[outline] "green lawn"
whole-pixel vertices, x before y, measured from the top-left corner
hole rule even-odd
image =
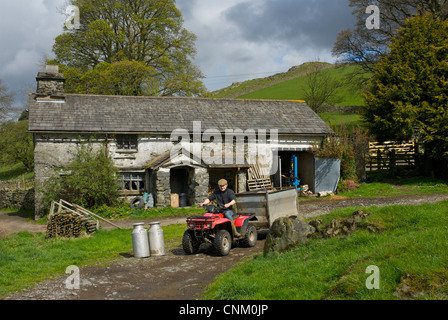
[[[65,272],[66,268],[71,265],[83,266],[109,262],[120,259],[132,258],[133,252],[131,230],[116,229],[111,231],[101,230],[87,238],[67,239],[45,239],[45,234],[41,233],[34,235],[27,232],[21,232],[0,240],[0,298],[34,283]],[[177,247],[181,244],[182,235],[185,230],[185,224],[167,226],[163,227],[165,244],[167,250]]]
[[[394,181],[362,183],[357,190],[344,192],[337,195],[350,198],[361,197],[385,197],[407,195],[438,193],[448,193],[448,181],[446,180],[424,178],[418,177],[420,178],[404,178]]]
[[[35,178],[34,177],[34,172],[29,173],[28,174],[24,165],[20,163],[18,163],[14,165],[0,165],[0,181],[11,180],[22,178],[26,180]]]
[[[348,129],[358,126],[362,126],[363,124],[361,121],[361,117],[359,114],[351,113],[319,113],[318,115],[320,116],[322,120],[324,120],[327,124],[329,126],[334,130],[339,127],[344,126]]]
[[[361,228],[350,236],[322,239],[312,239],[309,244],[281,254],[258,255],[248,261],[241,263],[230,271],[219,276],[205,294],[204,299],[245,300],[257,299],[262,300],[306,299],[318,300],[323,299],[386,300],[403,299],[448,299],[448,201],[439,203],[414,206],[392,206],[380,208],[373,207],[368,210],[371,214],[365,221],[384,231],[378,234]],[[380,274],[380,289],[367,289],[366,283],[370,274],[366,273],[366,268],[373,265],[378,266]],[[324,223],[328,223],[331,219],[349,216],[356,208],[345,208],[324,217]],[[397,295],[396,291],[402,284],[403,278],[408,290],[407,295]]]

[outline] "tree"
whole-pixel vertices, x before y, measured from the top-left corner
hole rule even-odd
[[[374,66],[382,56],[388,53],[390,44],[392,40],[397,34],[397,30],[404,26],[407,19],[417,15],[423,15],[429,12],[438,19],[445,20],[448,16],[448,0],[385,0],[381,1],[363,0],[350,0],[349,6],[354,8],[353,13],[356,16],[357,20],[354,30],[347,29],[340,32],[337,40],[333,48],[333,55],[341,57],[342,62],[353,63],[361,65],[366,72],[373,72]],[[369,5],[377,5],[380,11],[380,29],[367,29],[366,22],[370,14],[365,11]]]
[[[365,95],[366,105],[362,111],[362,116],[372,134],[382,141],[389,139],[396,140],[410,139],[417,129],[424,142],[425,155],[437,159],[448,158],[448,22],[438,19],[430,14],[423,16],[417,16],[408,20],[404,27],[399,30],[397,37],[392,40],[389,56],[383,56],[374,70],[374,75],[371,80],[371,87]]]
[[[117,199],[119,186],[117,177],[118,171],[115,167],[105,145],[102,146],[99,150],[95,151],[90,143],[80,145],[78,153],[74,161],[66,167],[61,169],[65,172],[62,175],[60,170],[53,175],[43,188],[44,199],[44,203],[48,205],[54,199],[62,199],[90,208],[103,205],[113,205]]]
[[[80,7],[80,29],[67,30],[56,38],[53,50],[56,56],[55,62],[59,64],[67,80],[69,92],[84,92],[92,90],[101,92],[110,90],[110,81],[113,77],[116,81],[125,83],[126,89],[114,88],[115,94],[173,95],[191,96],[204,94],[206,90],[201,81],[203,76],[199,69],[190,60],[196,53],[194,43],[197,37],[182,27],[183,21],[180,11],[176,8],[174,0],[70,0],[70,4]],[[103,72],[102,76],[97,77],[93,83],[89,81],[92,75],[99,72]],[[130,68],[135,68],[135,72],[121,72]]]
[[[158,91],[153,76],[152,68],[147,66],[143,62],[131,61],[119,61],[112,63],[102,62],[94,68],[83,74],[79,73],[77,68],[64,68],[62,71],[66,77],[65,89],[69,92],[111,95],[131,95],[135,96],[148,95],[153,95]]]
[[[313,111],[318,112],[323,104],[335,103],[340,101],[341,97],[338,96],[337,91],[341,86],[343,84],[335,78],[327,69],[329,65],[318,62],[312,62],[307,65],[305,76],[304,98]]]
[[[22,163],[28,172],[32,172],[34,168],[34,152],[33,135],[28,130],[28,120],[11,123],[6,123],[0,126],[0,147],[2,160],[8,164]]]
[[[14,96],[12,93],[10,93],[8,88],[2,84],[2,80],[0,78],[0,123],[7,117],[13,102]]]

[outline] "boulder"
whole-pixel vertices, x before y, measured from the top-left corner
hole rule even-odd
[[[271,227],[265,243],[263,253],[266,255],[272,252],[282,252],[300,245],[308,244],[309,237],[315,232],[315,228],[304,222],[298,220],[294,217],[281,217],[274,221]]]

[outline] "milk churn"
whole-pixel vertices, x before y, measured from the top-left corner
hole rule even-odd
[[[149,240],[150,252],[151,256],[161,256],[165,255],[165,250],[164,241],[163,230],[161,226],[160,227],[160,222],[151,222],[153,223],[149,223],[150,227],[149,232],[148,230]]]
[[[143,222],[141,223],[137,223],[133,224],[132,238],[133,246],[134,257],[138,258],[142,258],[149,257],[150,255],[149,245],[148,240],[148,234],[147,230],[143,227],[144,223]]]

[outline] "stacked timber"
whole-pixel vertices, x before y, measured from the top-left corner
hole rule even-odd
[[[47,226],[46,234],[46,238],[52,238],[59,237],[66,238],[79,237],[83,235],[88,234],[94,233],[97,229],[97,222],[92,219],[86,217],[81,215],[64,210],[51,215]]]

